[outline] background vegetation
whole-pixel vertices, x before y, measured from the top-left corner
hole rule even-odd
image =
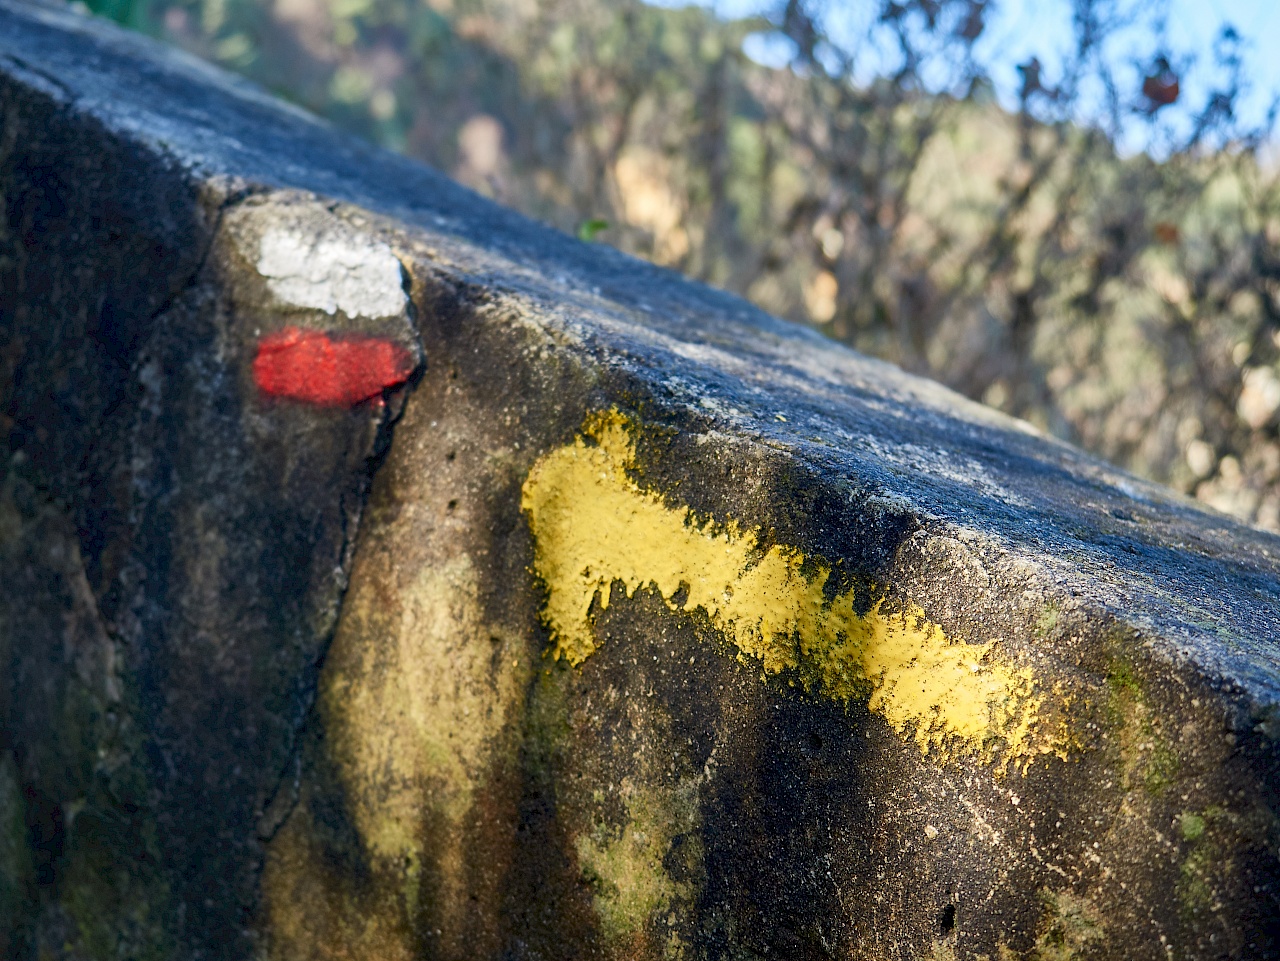
[[[1238,36],[1225,30],[1216,46],[1215,80],[1200,104],[1178,103],[1186,123],[1164,122],[1180,95],[1176,51],[1153,50],[1152,60],[1126,71],[1101,54],[1107,37],[1125,21],[1117,0],[1071,0],[1075,52],[1052,78],[1037,60],[1024,64],[1019,110],[1002,109],[973,50],[989,11],[982,0],[884,0],[876,29],[893,68],[874,81],[855,82],[856,50],[830,42],[820,11],[791,0],[765,18],[725,21],[700,8],[670,9],[621,0],[94,0],[92,9],[239,71],[347,129],[435,165],[484,194],[580,236],[611,244],[746,296],[774,313],[817,326],[834,338],[924,374],[1260,526],[1280,531],[1280,182],[1257,159],[1268,129],[1243,129],[1234,109],[1244,82]],[[743,55],[743,40],[754,34],[788,51],[787,66],[767,68]],[[1149,151],[1121,157],[1113,144],[1136,129]]]

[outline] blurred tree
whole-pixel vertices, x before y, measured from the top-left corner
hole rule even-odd
[[[840,45],[828,32],[825,7],[808,0],[782,0],[771,16],[727,22],[700,8],[662,9],[627,0],[94,0],[93,9],[236,69],[348,129],[441,167],[475,189],[587,239],[596,238],[747,296],[775,313],[814,324],[840,340],[923,373],[1246,519],[1280,530],[1280,182],[1257,161],[1271,126],[1243,126],[1235,109],[1246,84],[1239,35],[1227,27],[1215,46],[1217,81],[1200,104],[1187,104],[1184,57],[1157,45],[1142,69],[1107,54],[1109,39],[1137,16],[1122,0],[1070,0],[1073,52],[1051,75],[1039,58],[1023,63],[1019,111],[1000,108],[976,49],[995,0],[882,0],[871,35]],[[762,67],[742,53],[747,37],[790,52],[785,68]],[[893,52],[878,80],[859,84],[855,68],[876,44]],[[1136,130],[1149,152],[1121,157],[1114,144]],[[1180,127],[1167,108],[1190,109],[1190,123]]]

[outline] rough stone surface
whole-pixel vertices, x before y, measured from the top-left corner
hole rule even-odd
[[[0,0],[0,390],[7,441],[0,508],[0,957],[22,959],[796,958],[1185,959],[1280,957],[1280,540],[1231,522],[974,404],[669,273],[556,234],[478,198],[432,171],[361,145],[209,67],[74,13]],[[391,343],[417,364],[411,379],[353,407],[265,396],[252,375],[259,343],[291,329]]]

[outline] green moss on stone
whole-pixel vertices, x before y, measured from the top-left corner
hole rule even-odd
[[[1180,760],[1175,752],[1146,725],[1143,732],[1154,744],[1152,751],[1143,776],[1143,787],[1151,795],[1158,796],[1173,784],[1180,768]]]
[[[1203,817],[1192,812],[1183,812],[1179,818],[1179,830],[1184,840],[1191,842],[1198,841],[1205,833],[1206,823]]]
[[[1046,909],[1040,927],[1041,932],[1036,941],[1033,957],[1038,961],[1069,961],[1080,956],[1084,949],[1105,937],[1105,930],[1099,912],[1088,899],[1065,892],[1055,892],[1047,889],[1041,892]]]
[[[603,934],[614,943],[630,943],[673,909],[686,910],[696,892],[693,885],[676,877],[689,877],[698,871],[701,860],[697,777],[672,784],[644,783],[625,778],[622,787],[626,808],[626,821],[619,833],[599,823],[591,833],[577,837],[575,847],[584,877],[596,891],[593,900]],[[683,947],[678,938],[669,938],[663,953],[668,958],[681,956]],[[674,855],[682,864],[675,874],[667,869]],[[676,850],[677,838],[685,841]]]
[[[1180,905],[1188,912],[1193,913],[1209,909],[1212,904],[1212,886],[1209,879],[1212,857],[1211,845],[1197,845],[1180,864],[1177,892]]]
[[[1058,623],[1060,610],[1057,604],[1051,602],[1045,606],[1035,625],[1035,631],[1039,637],[1045,638],[1052,634]]]
[[[1121,657],[1111,660],[1107,674],[1107,682],[1113,696],[1127,695],[1142,700],[1142,688],[1141,683],[1131,663]]]
[[[1178,901],[1184,915],[1192,915],[1213,909],[1215,898],[1215,877],[1230,863],[1230,856],[1224,849],[1221,829],[1231,830],[1240,828],[1239,820],[1219,805],[1212,805],[1199,812],[1184,812],[1178,819],[1179,830],[1185,841],[1189,842],[1190,849],[1179,866],[1179,875],[1176,887]]]
[[[1181,758],[1172,745],[1162,737],[1148,704],[1144,685],[1133,664],[1122,656],[1111,659],[1106,676],[1108,692],[1106,711],[1107,722],[1116,735],[1120,751],[1121,782],[1127,791],[1141,787],[1150,797],[1159,797],[1177,781],[1181,767]]]

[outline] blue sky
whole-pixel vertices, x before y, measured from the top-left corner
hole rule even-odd
[[[1159,42],[1156,30],[1162,21],[1167,48],[1194,57],[1183,77],[1181,103],[1162,112],[1173,128],[1189,129],[1191,112],[1203,105],[1214,82],[1213,44],[1223,25],[1231,22],[1244,39],[1244,53],[1250,87],[1240,101],[1240,119],[1257,124],[1264,118],[1273,97],[1280,92],[1280,0],[1116,0],[1135,14],[1135,25],[1115,36],[1105,55],[1124,72],[1136,91],[1142,80],[1136,65],[1149,62]],[[992,0],[995,9],[975,50],[980,60],[987,65],[1002,102],[1015,107],[1020,79],[1015,66],[1039,55],[1051,84],[1062,56],[1071,46],[1069,0]],[[827,26],[835,37],[865,38],[877,4],[869,0],[829,0]],[[780,0],[701,0],[729,18],[774,8]],[[754,37],[746,52],[765,62],[786,60],[785,45],[776,37]],[[888,65],[888,57],[872,49],[864,49],[859,72],[863,80]],[[1148,146],[1140,123],[1123,138],[1122,149],[1135,150]],[[688,0],[657,0],[665,5],[679,5]]]

